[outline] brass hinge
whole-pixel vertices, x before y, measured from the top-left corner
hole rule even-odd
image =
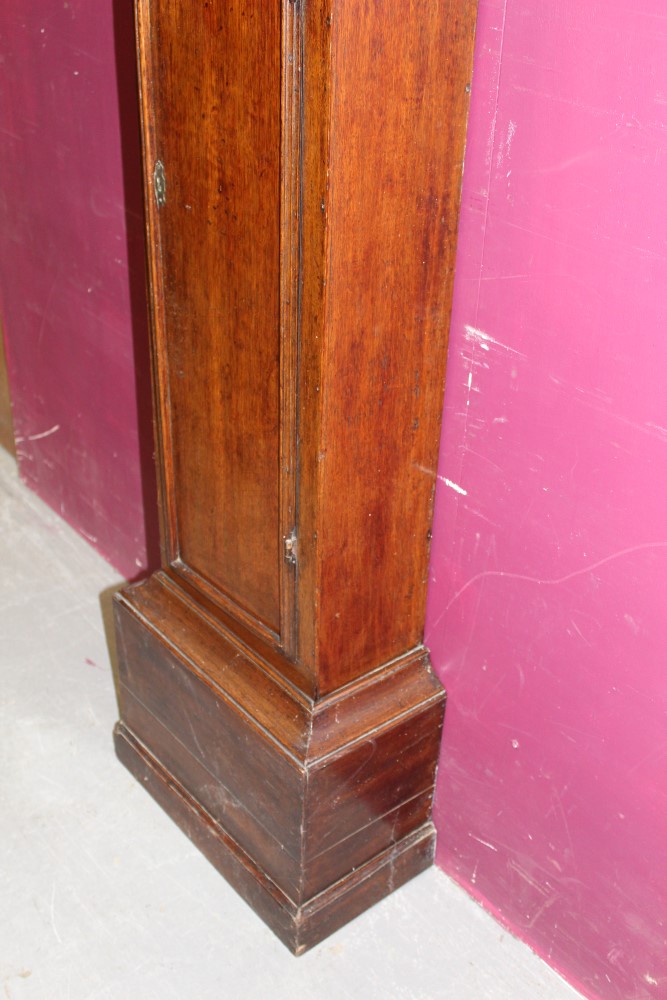
[[[286,562],[291,565],[296,565],[297,561],[297,542],[296,531],[294,528],[287,537],[284,538],[284,557]]]
[[[164,165],[161,160],[157,160],[154,167],[153,182],[155,199],[158,208],[162,208],[166,203],[166,175]]]

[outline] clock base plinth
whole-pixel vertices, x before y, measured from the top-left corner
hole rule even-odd
[[[444,710],[444,691],[431,673],[425,649],[414,650],[364,680],[316,703],[289,686],[177,589],[164,574],[158,573],[145,583],[122,592],[116,603],[119,660],[117,681],[121,720],[114,731],[118,757],[225,877],[295,954],[301,954],[433,863],[435,833],[430,819],[435,772]]]
[[[295,955],[302,954],[431,865],[434,853],[435,831],[432,823],[427,823],[304,904],[297,905],[277,887],[232,838],[122,725],[117,724],[114,734],[117,756],[230,884]]]

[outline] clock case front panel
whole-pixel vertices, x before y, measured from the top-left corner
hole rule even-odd
[[[172,3],[167,0],[153,0],[145,6],[142,53],[145,139],[155,331],[166,559],[171,569],[272,644],[289,649],[292,637],[294,574],[284,555],[284,540],[295,530],[294,396],[298,292],[296,274],[297,226],[295,174],[297,160],[283,135],[282,120],[294,116],[298,65],[282,58],[294,11],[289,3],[282,18],[279,4]],[[162,173],[161,188],[156,190],[155,163]]]

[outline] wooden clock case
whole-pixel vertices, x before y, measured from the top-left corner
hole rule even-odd
[[[393,3],[372,0],[138,0],[137,14],[163,568],[116,598],[120,720],[114,733],[119,758],[292,950],[299,954],[432,863],[435,835],[430,814],[445,700],[422,642],[430,537],[476,8],[474,0]]]

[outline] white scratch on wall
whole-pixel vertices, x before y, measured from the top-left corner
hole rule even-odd
[[[437,477],[446,484],[446,485],[457,493],[463,496],[468,496],[467,490],[462,487],[454,482],[442,476]]]
[[[60,428],[60,424],[56,424],[51,428],[43,432],[36,434],[27,436],[27,441],[36,441],[47,437],[57,432]]]
[[[496,340],[491,336],[482,330],[467,324],[464,327],[466,340],[484,349],[489,350],[489,345],[492,345],[517,356],[524,358],[526,357],[523,353],[511,347]]]
[[[497,168],[501,169],[505,160],[510,158],[512,143],[516,132],[517,126],[515,121],[510,120],[508,124],[504,143],[499,144],[497,159]]]
[[[497,853],[498,849],[495,845],[477,836],[472,833],[468,833],[470,837],[481,845],[486,847],[492,851]]]
[[[585,575],[613,561],[638,552],[654,550],[667,549],[667,540],[642,543],[619,550],[590,564],[559,577],[551,578],[542,578],[520,573],[497,570],[483,571],[474,575],[455,593],[448,603],[440,617],[444,615],[459,598],[472,586],[482,579],[497,578],[523,581],[540,586],[558,586]],[[433,628],[438,624],[439,618],[431,627]]]

